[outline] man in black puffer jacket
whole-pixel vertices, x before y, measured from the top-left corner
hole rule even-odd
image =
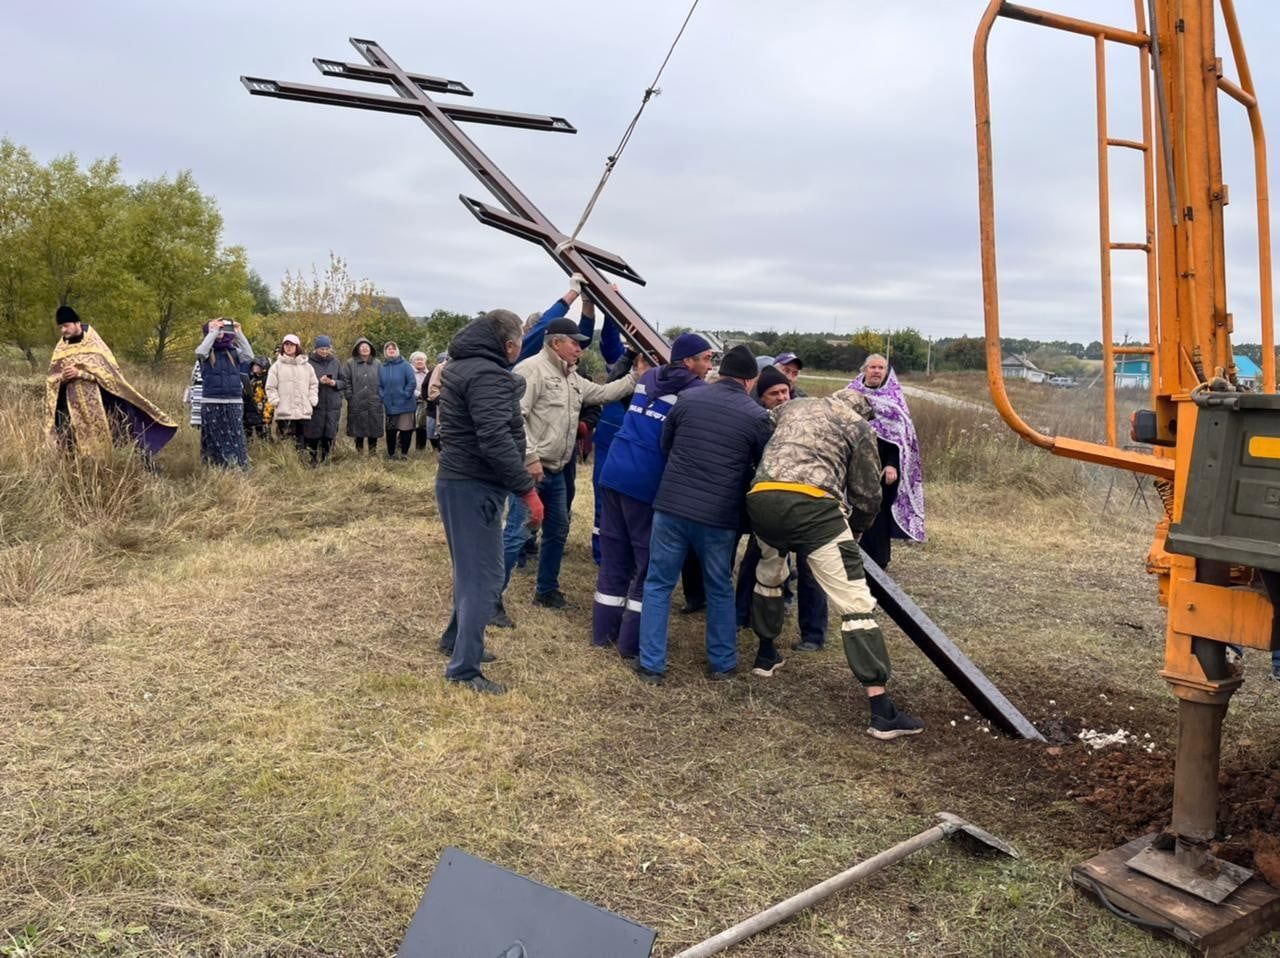
[[[453,567],[453,613],[439,647],[451,655],[445,678],[485,693],[502,694],[505,687],[486,678],[480,671],[481,661],[493,661],[484,651],[484,630],[498,603],[504,583],[502,540],[503,512],[508,493],[520,496],[528,507],[533,525],[541,524],[543,509],[525,465],[525,435],[520,403],[524,382],[509,371],[523,343],[521,318],[508,310],[494,310],[470,322],[451,341],[439,399],[441,447],[435,492]]]
[[[683,393],[666,419],[660,444],[668,460],[655,498],[649,561],[640,626],[640,656],[636,672],[644,682],[660,683],[666,668],[667,630],[671,596],[688,552],[694,551],[702,567],[706,596],[706,646],[713,679],[729,678],[737,668],[736,631],[732,570],[738,538],[745,529],[745,497],[749,482],[771,433],[770,415],[749,395],[759,371],[754,358],[745,346],[737,346],[725,353],[716,383]]]

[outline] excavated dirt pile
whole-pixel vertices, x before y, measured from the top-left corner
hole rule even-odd
[[[1072,749],[1062,751],[1058,770],[1069,782],[1067,796],[1099,812],[1111,843],[1118,844],[1168,825],[1173,797],[1173,763],[1171,755],[1121,748],[1093,751]],[[1219,827],[1223,839],[1213,850],[1223,858],[1256,869],[1273,885],[1280,888],[1280,763],[1268,755],[1248,762],[1236,760],[1220,771]]]

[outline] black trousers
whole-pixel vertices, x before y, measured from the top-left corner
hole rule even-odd
[[[322,437],[305,439],[305,444],[309,454],[311,463],[314,464],[318,461],[323,462],[328,459],[332,446],[333,440]]]
[[[387,458],[395,458],[398,446],[400,457],[407,457],[410,448],[412,443],[414,434],[414,430],[399,430],[390,427],[386,432]]]
[[[297,447],[300,451],[305,448],[305,440],[303,435],[304,421],[300,420],[276,420],[278,434],[281,439],[292,438]]]

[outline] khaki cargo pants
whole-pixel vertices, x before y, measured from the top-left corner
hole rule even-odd
[[[836,500],[785,490],[752,491],[747,497],[748,512],[762,555],[757,571],[750,624],[762,643],[772,644],[780,633],[784,622],[783,585],[788,575],[786,557],[791,551],[807,558],[812,573],[827,595],[831,608],[840,615],[844,651],[851,670],[863,686],[885,686],[890,676],[890,663],[884,636],[872,613],[876,605],[865,579],[860,549]]]

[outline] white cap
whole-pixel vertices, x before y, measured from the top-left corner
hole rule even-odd
[[[301,343],[299,337],[292,333],[284,336],[283,343],[290,343],[300,347]]]

